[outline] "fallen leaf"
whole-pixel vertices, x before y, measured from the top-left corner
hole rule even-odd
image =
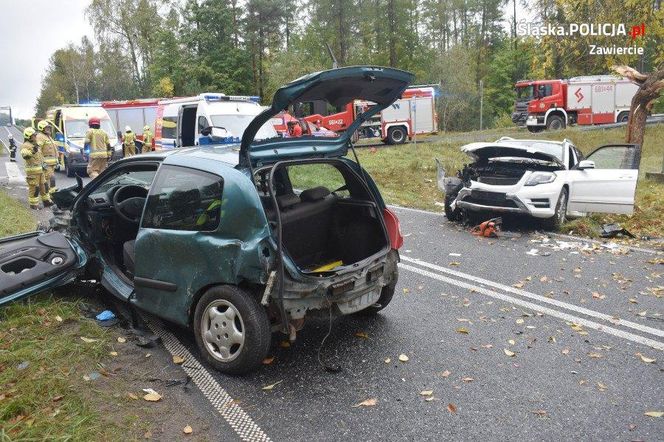
[[[605,299],[606,296],[597,292],[592,292],[592,298],[595,299],[601,299],[599,300]]]
[[[644,413],[644,415],[650,417],[654,417],[659,418],[664,417],[664,411],[648,411]]]
[[[283,379],[272,384],[262,387],[262,390],[269,391],[270,391],[277,385],[283,382]]]
[[[475,380],[473,379],[475,378],[469,377],[465,377],[461,379],[464,383],[469,383]]]
[[[433,391],[431,390],[425,390],[418,393],[422,396],[431,396],[433,395]]]
[[[355,333],[355,337],[356,337],[364,339],[368,339],[369,337],[367,333],[365,332],[357,332]]]
[[[273,357],[275,356],[270,356],[272,357],[268,357],[264,359],[263,358],[262,364],[265,365],[271,365],[275,358]]]
[[[120,336],[120,337],[117,338],[117,342],[120,343],[124,343],[126,342],[126,338]]]
[[[514,357],[516,353],[513,352],[507,349],[504,349],[504,353],[508,356],[510,357]]]
[[[636,314],[639,316],[642,317],[646,316],[647,312],[645,309],[644,311],[642,311]]]
[[[457,412],[457,408],[453,403],[449,403],[447,407],[447,410],[451,413],[455,413]]]
[[[656,361],[656,359],[652,358],[645,357],[645,356],[639,353],[638,355],[643,362],[648,363],[655,363]]]
[[[520,318],[515,321],[517,325],[518,324],[523,324],[525,322],[524,319]]]
[[[542,282],[546,282],[548,281],[548,277],[547,276],[543,276],[539,279],[541,283]]]
[[[603,355],[599,353],[592,353],[594,352],[588,353],[588,355],[591,359],[592,358],[598,359],[603,357]]]
[[[83,342],[90,343],[96,342],[99,340],[95,339],[84,337],[81,336],[80,338]]]
[[[460,264],[460,262],[454,261],[452,262],[450,262],[449,265],[452,266],[459,266]]]
[[[284,340],[280,342],[280,347],[283,348],[290,348],[291,346],[290,342],[288,340]]]
[[[452,373],[448,370],[446,370],[441,373],[442,378],[443,377],[446,378],[450,376],[451,374]]]
[[[599,390],[602,391],[606,390],[608,387],[604,384],[600,382],[597,382],[596,384]]]
[[[569,348],[563,348],[565,349],[561,350],[561,353],[565,355],[569,354],[570,350]]]
[[[152,393],[147,393],[147,394],[143,396],[143,398],[145,401],[154,402],[160,401],[162,398],[163,397],[159,394],[155,392],[150,392]]]
[[[384,361],[384,363],[389,364],[391,362],[391,358],[388,357],[388,359],[387,357]]]
[[[118,353],[116,351],[112,351],[108,353],[112,356],[118,356]]]
[[[469,332],[470,331],[466,328],[464,327],[460,327],[456,329],[456,332],[459,333],[464,334],[468,334]]]
[[[52,398],[53,403],[54,402],[57,402],[63,399],[64,397],[63,395],[59,395]]]
[[[634,298],[630,298],[629,301],[629,302],[634,304],[638,304],[638,300]]]
[[[428,396],[430,397],[426,397],[425,400],[425,401],[429,402],[435,400],[436,400],[436,398],[432,396]]]
[[[56,321],[59,322],[63,322],[63,318],[62,317],[58,315],[59,316],[55,316]]]
[[[403,292],[404,294],[408,294],[410,290],[407,288],[403,288]]]
[[[189,425],[188,425],[183,428],[183,433],[186,434],[191,434],[193,431],[192,427]]]
[[[518,288],[522,288],[524,287],[524,283],[523,282],[520,282],[513,284],[513,287]]]
[[[184,363],[185,361],[186,360],[182,357],[178,355],[173,355],[172,360],[174,364],[180,365]]]
[[[489,349],[493,348],[493,345],[492,344],[485,344],[480,346],[483,348]]]
[[[152,437],[152,433],[148,430],[148,431],[144,433],[144,438],[146,439],[150,439]]]
[[[539,409],[537,410],[531,411],[531,413],[535,414],[539,417],[543,417],[547,415],[547,412],[545,410]]]
[[[378,401],[376,398],[369,398],[371,399],[367,399],[359,403],[352,406],[353,408],[364,407],[371,407],[376,405]]]
[[[138,400],[138,396],[133,393],[132,394],[131,392],[127,394],[128,397],[133,400]]]
[[[408,356],[404,354],[400,354],[398,358],[399,358],[399,361],[404,362],[410,361]]]

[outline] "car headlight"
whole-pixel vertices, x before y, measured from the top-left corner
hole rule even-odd
[[[554,181],[556,177],[556,174],[551,172],[535,172],[530,175],[525,184],[527,186],[534,186],[536,185],[550,183]]]

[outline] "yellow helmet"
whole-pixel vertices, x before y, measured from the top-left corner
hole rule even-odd
[[[23,132],[24,140],[28,140],[37,132],[31,127],[26,127]]]
[[[143,129],[145,131],[150,130],[150,126],[149,125],[145,125]]]
[[[44,131],[45,128],[49,126],[49,122],[46,120],[41,120],[37,125],[38,130],[40,131]]]

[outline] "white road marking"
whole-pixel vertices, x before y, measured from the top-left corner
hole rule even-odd
[[[443,214],[444,213],[433,212],[420,209],[410,208],[401,206],[393,205],[388,205],[389,208],[394,208],[392,209],[407,211],[424,214],[435,216],[442,216]]]
[[[181,366],[185,373],[190,376],[192,380],[212,405],[220,414],[241,440],[252,442],[267,442],[271,440],[252,419],[233,399],[221,386],[208,371],[188,350],[174,335],[163,328],[157,322],[145,317],[146,322],[152,331],[160,337],[167,350],[173,355],[181,356],[185,361]]]
[[[430,263],[417,259],[405,256],[401,256],[401,260],[422,266],[433,270],[469,280],[473,282],[489,286],[507,292],[525,297],[530,299],[559,307],[601,320],[607,321],[614,325],[619,325],[660,337],[664,337],[664,331],[629,321],[613,317],[613,316],[568,303],[558,300],[552,299],[523,290],[485,279],[453,270]]]
[[[554,317],[591,329],[599,331],[659,350],[664,351],[664,343],[647,338],[611,327],[607,326],[582,318],[565,313],[546,307],[506,295],[481,287],[451,278],[406,264],[400,263],[399,267],[412,272],[453,285],[480,293],[490,297],[514,304]]]

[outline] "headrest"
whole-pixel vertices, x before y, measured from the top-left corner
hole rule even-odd
[[[301,201],[312,202],[321,200],[330,195],[330,191],[326,187],[322,186],[319,186],[314,188],[308,189],[304,191],[300,194]]]
[[[282,195],[277,197],[277,202],[280,209],[285,209],[291,207],[300,202],[300,198],[296,195],[291,193],[292,194],[288,194]]]

